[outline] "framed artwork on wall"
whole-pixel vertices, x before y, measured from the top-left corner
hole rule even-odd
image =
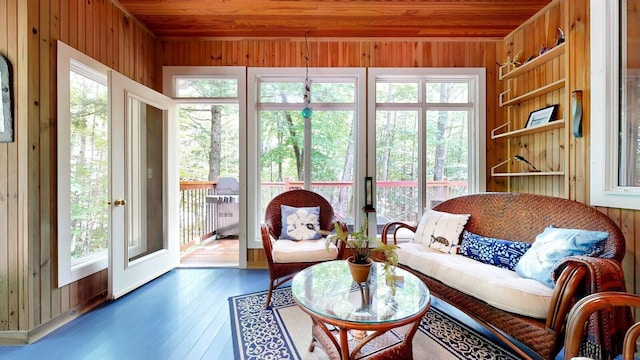
[[[529,116],[526,124],[524,128],[528,128],[549,123],[550,121],[555,120],[556,113],[558,108],[558,103],[538,110],[532,111]]]
[[[0,112],[0,142],[14,142],[13,113],[13,88],[11,82],[12,81],[11,66],[6,57],[0,54],[0,87],[1,91]]]

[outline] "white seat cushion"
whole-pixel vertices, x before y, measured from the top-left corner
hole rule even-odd
[[[407,266],[441,282],[450,287],[481,300],[493,306],[502,310],[545,320],[549,310],[553,290],[538,281],[521,277],[514,271],[483,263],[460,255],[448,254],[438,251],[423,244],[411,243],[402,243],[397,251],[399,263]]]
[[[280,239],[272,242],[273,245],[272,250],[273,262],[278,263],[305,262],[310,262],[332,260],[336,259],[338,255],[338,250],[334,243],[330,243],[328,250],[325,244],[325,239],[299,241],[293,240]]]

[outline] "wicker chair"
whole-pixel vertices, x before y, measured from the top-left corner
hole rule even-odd
[[[294,207],[320,207],[320,217],[319,221],[321,230],[330,231],[334,229],[335,218],[333,208],[325,198],[317,193],[306,190],[292,190],[280,194],[273,198],[266,208],[265,213],[265,221],[261,228],[261,234],[263,246],[268,264],[270,279],[269,289],[265,305],[265,309],[269,307],[273,290],[288,281],[298,272],[306,268],[322,261],[326,261],[326,259],[309,261],[308,257],[302,256],[307,261],[283,262],[278,262],[278,259],[274,260],[274,244],[280,237],[282,226],[281,209],[281,205],[286,205]],[[343,258],[345,248],[345,244],[337,239],[336,244],[337,250],[337,255],[333,259],[339,259]],[[344,222],[338,221],[343,231],[347,232],[348,228]],[[288,251],[304,251],[293,248],[297,245],[294,241]],[[301,241],[299,245],[305,246]]]
[[[565,338],[565,350],[564,359],[568,360],[578,356],[580,345],[585,334],[585,325],[592,314],[599,310],[612,309],[615,307],[629,307],[640,308],[640,296],[633,294],[621,292],[599,292],[601,293],[592,294],[585,297],[578,301],[569,313],[567,321],[567,328]],[[640,322],[637,322],[628,329],[624,338],[622,349],[622,360],[633,360],[636,347],[636,342],[640,333]]]

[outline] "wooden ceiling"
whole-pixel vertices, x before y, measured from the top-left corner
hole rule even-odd
[[[119,0],[120,4],[160,39],[227,38],[258,38],[303,37],[307,31],[310,38],[383,38],[418,38],[422,37],[441,38],[503,38],[553,0],[302,0]]]

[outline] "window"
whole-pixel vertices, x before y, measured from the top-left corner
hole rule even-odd
[[[369,98],[376,101],[369,104],[371,114],[375,114],[375,126],[370,126],[370,139],[376,139],[369,144],[370,153],[375,153],[375,163],[370,165],[375,168],[376,190],[375,205],[378,218],[378,232],[387,221],[398,221],[417,222],[425,210],[446,199],[468,193],[482,191],[485,187],[484,145],[485,129],[484,69],[369,69]]]
[[[94,60],[58,41],[58,225],[58,247],[59,269],[58,285],[59,287],[106,268],[108,260],[109,226],[109,107],[108,68]]]
[[[591,108],[591,192],[590,196],[592,205],[632,209],[640,209],[640,137],[639,133],[640,123],[639,101],[640,97],[640,77],[637,53],[640,47],[638,43],[639,15],[635,10],[640,2],[639,0],[604,1],[592,0],[591,5]]]

